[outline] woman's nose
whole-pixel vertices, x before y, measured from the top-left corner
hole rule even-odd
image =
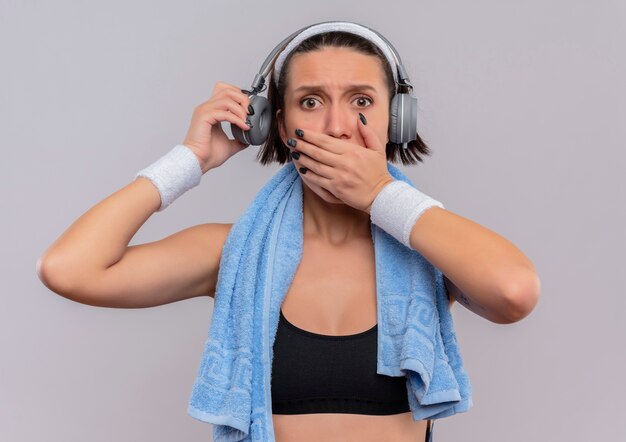
[[[356,118],[358,118],[351,109],[339,103],[335,103],[327,107],[326,120],[325,124],[327,134],[337,138],[351,138],[356,124]]]

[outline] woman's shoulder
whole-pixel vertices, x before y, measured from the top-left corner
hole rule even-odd
[[[186,250],[196,250],[195,259],[200,260],[196,264],[202,267],[209,289],[207,290],[211,297],[214,297],[223,247],[233,224],[234,223],[204,223],[188,229],[191,236],[188,240],[188,244],[194,244]]]
[[[234,223],[206,223],[198,226],[198,240],[206,242],[209,247],[213,250],[220,253],[231,229]]]

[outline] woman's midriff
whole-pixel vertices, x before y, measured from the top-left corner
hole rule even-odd
[[[341,413],[322,413],[295,415],[285,415],[273,414],[273,422],[276,442],[290,442],[294,441],[303,442],[344,442],[348,441],[371,442],[389,441],[400,442],[421,442],[425,440],[427,424],[426,420],[414,421],[410,412],[391,415],[365,415]]]

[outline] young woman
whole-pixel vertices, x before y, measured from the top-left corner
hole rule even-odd
[[[408,405],[404,380],[376,374],[376,334],[377,319],[374,253],[370,232],[370,212],[373,201],[391,181],[385,162],[401,160],[404,165],[418,163],[430,151],[418,135],[405,149],[389,141],[390,98],[397,92],[391,65],[378,47],[367,39],[349,32],[336,31],[313,35],[299,44],[284,60],[277,81],[270,82],[268,97],[275,111],[269,137],[257,156],[262,164],[293,162],[303,182],[303,256],[283,303],[274,351],[272,383],[273,421],[276,441],[429,441],[432,436],[432,420],[414,421]],[[150,216],[163,208],[162,195],[150,179],[141,176],[85,212],[38,260],[38,277],[53,291],[74,301],[92,305],[125,308],[156,306],[198,296],[214,296],[222,248],[232,224],[207,223],[182,230],[159,241],[128,247],[129,241]],[[453,212],[434,205],[421,215],[410,230],[410,245],[443,272],[451,306],[455,299],[471,311],[497,324],[519,321],[533,310],[539,295],[539,280],[531,261],[505,238]],[[196,107],[183,145],[192,151],[203,174],[219,166],[248,145],[228,138],[220,126],[226,121],[246,131],[251,128],[245,122],[251,110],[249,93],[234,85],[218,82],[209,100]],[[302,353],[329,350],[331,358],[321,359],[308,371],[290,370],[286,358],[294,355],[293,345]],[[302,384],[325,400],[292,399]],[[341,358],[342,348],[362,348],[358,371],[353,359]],[[355,400],[332,397],[340,384]],[[323,379],[324,368],[335,363],[335,379]],[[357,379],[347,373],[362,373]]]

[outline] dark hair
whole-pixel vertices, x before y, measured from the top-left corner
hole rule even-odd
[[[381,62],[384,70],[389,93],[390,103],[395,91],[395,84],[392,71],[387,59],[378,47],[367,39],[348,32],[338,31],[332,31],[312,36],[305,40],[293,51],[285,59],[280,75],[277,88],[272,78],[268,79],[268,99],[272,107],[273,116],[269,135],[257,154],[257,158],[264,166],[275,161],[281,164],[292,160],[289,155],[290,150],[282,141],[279,134],[278,123],[275,113],[277,109],[283,109],[287,75],[292,57],[298,53],[307,53],[327,47],[340,47],[351,48],[363,54],[376,56]],[[401,144],[388,142],[386,146],[386,156],[388,161],[395,163],[400,159],[404,165],[413,164],[423,161],[422,155],[430,155],[431,151],[417,133],[416,139],[408,143],[407,149],[403,149]],[[398,89],[398,93],[407,93],[410,89],[402,84]]]

